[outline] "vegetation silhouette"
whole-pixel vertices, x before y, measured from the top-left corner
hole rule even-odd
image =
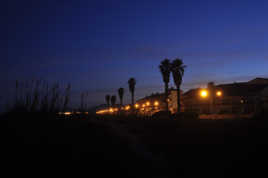
[[[113,106],[114,107],[116,103],[116,95],[112,95],[111,98],[111,106]]]
[[[52,84],[50,87],[47,81],[43,80],[20,81],[16,80],[15,95],[15,99],[13,103],[10,107],[9,110],[13,112],[46,112],[55,113],[61,111],[65,111],[68,107],[70,100],[71,85],[69,84],[65,87],[60,87],[58,83]]]
[[[107,94],[105,97],[105,102],[106,100],[107,107],[110,107],[110,95]]]
[[[168,102],[168,92],[170,79],[171,67],[171,63],[169,59],[164,59],[159,66],[160,71],[162,75],[163,80],[165,89],[165,100],[166,107],[165,109],[167,113],[169,111]]]
[[[128,80],[129,90],[131,94],[131,103],[133,107],[134,105],[134,97],[135,91],[136,79],[135,78],[131,78]]]
[[[174,60],[171,65],[171,70],[173,77],[173,79],[177,89],[177,113],[180,113],[181,112],[180,93],[181,95],[180,88],[182,82],[182,78],[184,74],[184,71],[186,67],[186,65],[184,65],[182,60],[178,58]]]
[[[123,106],[123,102],[124,92],[124,88],[119,88],[118,91],[118,93],[120,101],[120,106]]]

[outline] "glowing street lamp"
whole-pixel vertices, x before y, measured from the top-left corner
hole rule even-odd
[[[146,106],[150,106],[150,102],[148,100],[146,103]]]
[[[200,91],[200,96],[203,98],[207,98],[208,96],[208,91],[204,89]]]
[[[154,104],[154,106],[159,106],[159,102],[157,101],[155,101]]]
[[[135,104],[135,108],[138,109],[139,108],[139,104]]]
[[[125,110],[129,110],[130,108],[129,104],[128,106],[125,107]]]
[[[222,96],[222,92],[221,91],[217,91],[216,94],[217,97],[221,97]]]

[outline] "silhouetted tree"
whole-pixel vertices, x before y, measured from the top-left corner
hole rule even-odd
[[[56,110],[56,105],[58,100],[60,96],[59,85],[57,82],[52,88],[51,91],[52,95],[51,93],[50,108],[50,112],[55,112]]]
[[[124,89],[125,88],[119,88],[118,91],[118,93],[120,101],[120,104],[122,107],[123,103]]]
[[[33,101],[32,102],[31,109],[29,110],[33,111],[36,111],[39,103],[40,96],[39,87],[41,83],[38,79],[36,82],[35,90],[34,88]]]
[[[131,78],[128,80],[129,90],[131,94],[131,101],[133,107],[134,104],[134,95],[136,82],[135,78]]]
[[[169,110],[168,105],[168,91],[170,78],[171,68],[171,64],[169,59],[164,59],[159,66],[160,71],[162,75],[163,81],[165,85],[165,95],[166,111],[168,111]]]
[[[107,106],[108,107],[110,107],[110,95],[106,95],[105,98]]]
[[[178,106],[177,112],[179,113],[181,111],[180,96],[180,87],[182,82],[182,78],[184,74],[184,71],[186,67],[186,65],[184,65],[182,60],[178,58],[176,59],[172,62],[171,69],[173,77],[173,79],[177,89],[177,108]]]
[[[82,91],[80,98],[81,98],[80,109],[82,111],[84,111],[85,107],[84,108],[85,104],[85,98],[86,94],[83,92]]]
[[[117,96],[113,95],[111,97],[111,105],[114,106],[115,106],[116,102],[116,97]]]
[[[65,93],[63,106],[63,110],[66,111],[69,103],[70,97],[70,92],[71,86],[69,83],[65,90]]]
[[[47,112],[49,107],[49,86],[47,82],[45,81],[43,81],[43,91],[44,95],[41,101],[41,111],[43,112]]]

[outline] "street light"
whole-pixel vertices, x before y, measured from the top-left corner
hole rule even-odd
[[[130,106],[128,104],[125,108],[125,110],[129,110],[130,108]]]
[[[208,96],[208,91],[204,89],[200,91],[200,96],[203,98],[207,98]]]
[[[217,91],[216,94],[217,97],[221,97],[222,96],[222,92],[221,91]]]
[[[154,103],[154,106],[158,106],[159,104],[158,100],[157,102],[156,100]]]
[[[135,104],[135,108],[138,109],[139,108],[139,104]]]

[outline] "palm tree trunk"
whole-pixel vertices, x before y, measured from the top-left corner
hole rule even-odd
[[[134,106],[134,92],[131,93],[132,97],[132,106]]]
[[[124,99],[120,98],[120,105],[122,108],[123,104],[123,100]]]
[[[167,113],[169,111],[168,102],[168,83],[165,83],[165,97],[166,109]]]
[[[178,87],[177,90],[177,113],[180,113],[181,111],[181,107],[180,98],[181,100],[180,93],[180,87]]]

